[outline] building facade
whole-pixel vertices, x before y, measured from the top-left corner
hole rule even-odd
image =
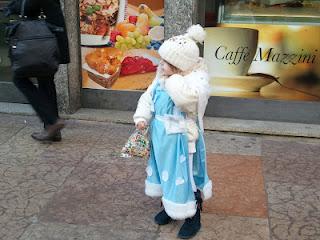
[[[320,66],[320,5],[312,2],[302,3],[298,6],[288,1],[228,1],[164,0],[162,6],[154,6],[150,9],[165,19],[163,24],[155,24],[151,27],[160,31],[164,26],[165,38],[184,33],[190,25],[197,23],[207,27],[208,37],[204,46],[201,52],[208,62],[212,81],[213,90],[206,113],[207,116],[248,119],[295,122],[320,124],[320,74],[318,70]],[[56,77],[59,108],[63,112],[72,114],[80,108],[101,108],[134,111],[138,99],[142,93],[143,89],[101,87],[101,82],[86,85],[85,78],[84,57],[93,50],[88,42],[84,44],[84,35],[81,26],[81,4],[76,0],[63,0],[62,4],[65,15],[69,38],[71,63],[67,65],[61,65]],[[0,38],[0,101],[5,102],[27,103],[23,97],[13,85],[11,78],[9,62],[6,56],[7,48],[4,42],[4,33],[1,27]],[[140,5],[151,1],[128,0],[131,5],[127,15],[141,14]],[[250,58],[250,48],[255,49],[249,64],[245,61]],[[259,35],[250,38],[247,29]],[[5,4],[9,1],[0,1],[0,10]],[[123,75],[123,81],[128,78],[134,82],[137,78],[129,78]],[[153,31],[152,38],[157,39],[157,31]],[[2,24],[9,20],[1,17]],[[236,72],[248,68],[245,73]],[[297,72],[293,77],[287,74]],[[224,31],[218,33],[216,27]],[[94,49],[102,49],[95,45]],[[292,42],[300,43],[293,46]],[[126,57],[132,56],[128,53]],[[216,69],[221,70],[219,74]],[[150,57],[153,62],[154,58]]]

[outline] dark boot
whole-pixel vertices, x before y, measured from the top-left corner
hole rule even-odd
[[[197,234],[201,227],[201,220],[200,211],[202,211],[202,200],[200,191],[198,190],[195,194],[197,205],[197,210],[195,215],[191,218],[187,218],[181,228],[178,234],[178,238],[183,239],[189,239],[193,237]]]
[[[60,130],[57,134],[52,137],[52,141],[55,142],[60,142],[62,139],[62,135]]]
[[[160,225],[165,225],[171,222],[172,220],[173,219],[169,216],[168,215],[165,211],[166,210],[163,210],[157,214],[154,219],[157,224]]]
[[[63,120],[62,119],[58,119],[54,124],[50,125],[49,124],[46,128],[47,133],[49,137],[52,137],[58,134],[58,131],[59,133],[61,129],[62,130],[65,126],[65,124]]]
[[[31,134],[32,138],[38,141],[46,142],[57,141],[61,141],[61,129],[63,129],[65,125],[63,120],[59,119],[55,124],[50,125],[46,125],[44,130],[42,132],[38,132]]]
[[[36,140],[38,141],[49,142],[60,142],[62,140],[61,131],[58,131],[57,134],[51,137],[49,137],[45,130],[42,132],[38,132],[32,133],[31,137]]]

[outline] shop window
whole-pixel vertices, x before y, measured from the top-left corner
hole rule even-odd
[[[82,63],[82,88],[87,89],[112,90],[126,90],[130,91],[145,90],[150,85],[156,74],[156,70],[161,58],[157,52],[164,40],[164,1],[160,0],[156,1],[152,0],[110,0],[88,1],[80,0],[80,19]]]
[[[219,9],[219,21],[224,23],[231,22],[244,22],[269,23],[280,23],[291,24],[295,23],[300,24],[306,23],[310,24],[315,23],[319,23],[320,19],[320,1],[316,0],[248,0],[242,1],[230,0],[226,0],[220,4]]]
[[[320,101],[320,0],[226,0],[224,1],[206,1],[206,17],[207,37],[204,50],[204,56],[209,66],[209,73],[211,77],[212,95],[219,96],[289,100],[308,101]]]
[[[8,2],[9,1],[0,1],[0,26],[1,24],[0,31],[0,81],[11,81],[10,61],[8,57],[8,46],[5,41],[5,38],[4,33],[5,35],[4,29],[4,25],[9,21],[8,18],[4,17],[3,10],[4,6],[6,6]]]

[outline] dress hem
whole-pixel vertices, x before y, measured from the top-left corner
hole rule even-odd
[[[162,195],[162,191],[161,184],[157,184],[149,182],[150,181],[145,180],[145,193],[147,196],[154,197],[161,197]]]
[[[181,204],[170,201],[162,197],[162,202],[166,212],[172,219],[181,220],[185,220],[183,219],[189,218],[194,216],[196,212],[196,201],[191,201],[184,204]]]
[[[213,193],[212,188],[212,181],[210,180],[203,188],[202,193],[203,191],[204,200],[206,200],[212,197]]]

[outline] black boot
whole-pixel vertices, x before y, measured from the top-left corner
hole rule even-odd
[[[165,211],[166,210],[163,210],[157,214],[154,219],[157,224],[160,225],[165,225],[171,222],[172,220],[173,219],[169,216],[168,215]]]
[[[42,132],[36,132],[32,133],[31,137],[36,140],[38,141],[49,142],[60,142],[62,140],[61,131],[58,131],[54,136],[50,137],[49,137],[45,131],[45,130]]]
[[[200,211],[202,211],[202,200],[200,191],[198,190],[195,194],[196,201],[197,205],[197,210],[195,215],[191,218],[187,218],[181,228],[178,234],[178,238],[183,239],[189,239],[196,235],[200,229],[201,227],[201,220]]]
[[[36,132],[31,135],[32,138],[38,141],[45,142],[56,142],[61,141],[61,129],[63,129],[65,125],[63,120],[59,119],[58,118],[57,122],[51,125],[45,125],[45,126],[44,130],[40,132]]]

